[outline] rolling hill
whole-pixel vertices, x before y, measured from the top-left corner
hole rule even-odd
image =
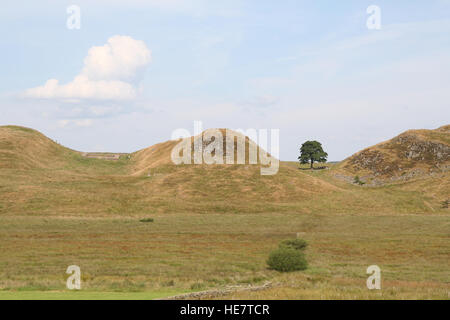
[[[54,168],[63,165],[70,155],[75,155],[77,152],[61,146],[37,131],[32,129],[16,126],[0,126],[0,168],[21,169],[44,168]]]
[[[194,164],[195,150],[201,146],[203,151],[212,141],[205,139],[201,140],[202,136],[209,134],[210,129],[197,136],[178,140],[161,143],[137,152],[131,155],[130,166],[134,176],[147,176],[153,183],[145,185],[145,190],[150,194],[163,194],[179,201],[193,202],[200,206],[202,202],[216,202],[215,207],[217,211],[239,211],[241,206],[247,202],[253,210],[260,211],[259,204],[290,202],[305,199],[312,194],[323,194],[339,189],[330,183],[301,172],[296,168],[282,163],[279,170],[278,174],[271,176],[261,176],[261,160],[259,156],[259,147],[249,138],[231,130],[217,129],[222,135],[221,146],[224,154],[220,160],[221,164]],[[172,160],[172,151],[179,144],[184,142],[188,145],[191,151],[190,164],[175,165]],[[236,164],[238,145],[239,138],[245,148],[243,160],[244,164]],[[225,164],[227,160],[227,145],[233,144],[233,164]],[[256,161],[252,164],[249,160],[249,151],[252,147],[257,153]],[[241,203],[237,208],[233,203]]]
[[[189,212],[206,213],[248,213],[271,212],[310,213],[331,213],[335,214],[354,213],[369,214],[379,212],[393,214],[400,213],[445,212],[440,203],[448,197],[448,133],[448,126],[433,131],[421,130],[408,132],[390,141],[365,150],[337,165],[332,165],[330,170],[299,170],[297,163],[281,162],[278,174],[270,176],[261,176],[261,162],[259,158],[256,164],[249,164],[248,154],[249,146],[256,146],[249,138],[241,136],[245,143],[246,151],[245,164],[223,164],[175,165],[171,159],[172,151],[182,140],[161,143],[131,154],[101,155],[97,159],[59,145],[35,130],[12,126],[0,127],[0,214],[7,214],[84,215],[88,214],[107,215],[145,215],[151,213]],[[399,180],[400,184],[394,186],[370,188],[357,186],[335,177],[345,175],[351,180],[354,175],[358,174],[365,179],[371,174],[378,179],[389,179],[405,176],[398,168],[408,170],[406,175],[419,169],[428,172],[427,179],[418,180],[412,179]],[[198,136],[184,139],[186,143],[193,146]],[[230,139],[223,128],[219,130],[223,133],[223,143]],[[210,142],[203,142],[204,149]],[[232,131],[231,136],[240,135]],[[237,149],[235,140],[234,154]]]
[[[214,146],[222,150],[222,156],[215,159],[211,159],[216,165],[225,164],[236,164],[238,163],[250,165],[261,165],[260,152],[265,153],[264,149],[260,149],[258,145],[248,137],[235,131],[227,129],[209,129],[196,136],[192,137],[164,142],[139,151],[133,154],[135,174],[141,174],[147,170],[163,165],[175,165],[172,157],[183,157],[183,152],[182,148],[184,147],[190,150],[188,164],[195,164],[196,153],[200,150],[200,159],[202,151]],[[219,135],[223,141],[216,143],[214,135]],[[250,160],[251,149],[253,151],[254,161]],[[267,162],[272,159],[278,163],[278,160],[269,156]],[[215,150],[211,150],[212,156],[215,156]],[[200,163],[206,163],[203,158]],[[239,151],[242,158],[239,158]]]
[[[381,143],[363,150],[348,158],[339,165],[340,171],[350,177],[359,176],[361,180],[371,185],[376,185],[401,181],[407,181],[419,178],[436,177],[442,175],[450,170],[450,125],[446,125],[435,130],[409,130],[390,140]]]

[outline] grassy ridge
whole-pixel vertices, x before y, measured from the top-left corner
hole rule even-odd
[[[144,215],[154,213],[258,213],[269,212],[343,214],[357,214],[363,212],[368,215],[381,213],[388,214],[422,213],[443,214],[449,213],[441,204],[449,190],[449,181],[448,174],[430,179],[372,188],[356,186],[338,180],[325,173],[309,172],[291,168],[287,165],[282,164],[279,174],[273,177],[263,177],[259,175],[259,168],[239,168],[227,167],[217,168],[189,166],[185,168],[179,167],[158,168],[151,176],[128,176],[119,173],[127,171],[126,160],[116,162],[92,159],[80,159],[73,161],[69,169],[55,170],[37,169],[22,171],[6,169],[0,169],[0,215],[7,215],[92,215]]]
[[[389,214],[408,213],[447,213],[441,206],[450,189],[448,172],[435,175],[426,180],[413,181],[406,184],[369,188],[363,188],[338,180],[334,176],[342,165],[332,165],[331,170],[314,171],[300,170],[295,163],[282,163],[278,174],[273,176],[260,176],[260,165],[190,165],[176,166],[170,163],[170,152],[173,142],[163,143],[115,161],[85,158],[81,153],[62,147],[34,130],[18,127],[0,127],[0,214],[38,214],[59,215],[114,214],[127,215],[131,214],[196,212],[201,213],[242,213],[287,212],[343,214],[364,212],[368,214],[381,213]]]

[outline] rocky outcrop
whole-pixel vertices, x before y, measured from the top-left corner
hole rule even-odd
[[[428,141],[420,139],[414,135],[410,135],[406,134],[393,139],[392,143],[397,145],[400,152],[403,152],[398,156],[403,156],[412,161],[430,161],[436,164],[436,165],[444,163],[450,159],[450,146],[440,143],[432,141]]]
[[[376,185],[394,181],[402,180],[404,181],[423,176],[434,175],[450,170],[450,147],[449,142],[450,131],[446,129],[450,126],[445,126],[435,130],[414,130],[408,131],[388,141],[364,150],[345,160],[341,166],[346,173],[350,173],[349,177],[354,177],[358,175],[360,179],[370,185]]]

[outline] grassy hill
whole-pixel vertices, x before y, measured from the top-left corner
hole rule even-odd
[[[145,215],[151,213],[187,212],[208,213],[256,213],[260,212],[325,213],[339,214],[364,212],[369,215],[374,212],[399,213],[442,212],[441,204],[449,187],[448,173],[439,173],[423,181],[411,181],[403,184],[374,188],[362,188],[336,178],[343,170],[347,171],[360,155],[347,159],[343,164],[331,165],[331,170],[313,171],[299,169],[297,163],[281,162],[278,174],[271,176],[262,176],[260,172],[261,164],[249,165],[247,156],[245,165],[174,165],[171,160],[171,151],[178,141],[168,141],[129,155],[122,154],[118,160],[107,160],[84,157],[82,153],[61,146],[34,130],[9,126],[0,128],[0,190],[0,213],[7,214],[96,214]],[[411,132],[398,137],[391,142],[378,145],[375,149],[386,154],[392,144],[399,150],[404,147],[395,142],[404,137],[411,137]],[[444,140],[447,132],[445,128],[435,132],[419,131]],[[409,161],[414,164],[419,161],[421,167],[431,166],[431,159]],[[402,163],[408,160],[401,157],[403,151],[399,151],[391,157]],[[441,162],[436,162],[438,166],[448,164],[448,157]],[[246,149],[252,142],[246,137]],[[353,176],[361,171],[350,171]]]
[[[215,159],[216,164],[221,163],[225,164],[230,163],[235,164],[239,163],[238,158],[239,150],[242,156],[240,163],[248,165],[261,165],[260,152],[266,152],[248,137],[235,131],[227,129],[209,129],[196,136],[164,142],[139,151],[133,154],[133,168],[136,175],[143,174],[150,169],[165,165],[174,166],[172,156],[183,156],[182,150],[175,149],[177,145],[185,145],[190,151],[189,155],[190,159],[189,164],[195,164],[195,153],[199,150],[203,151],[216,142],[212,135],[217,134],[223,138],[215,145],[222,150],[222,157]],[[255,158],[253,162],[250,159],[251,150],[253,150]],[[212,151],[212,155],[215,156],[215,151]],[[173,150],[179,151],[172,153]],[[230,160],[226,159],[229,155]],[[232,148],[227,149],[227,146]],[[208,162],[205,159],[204,163]],[[240,150],[239,146],[242,146]]]
[[[388,182],[405,181],[422,177],[431,177],[441,175],[450,170],[450,126],[448,125],[434,130],[409,130],[390,140],[363,150],[343,161],[339,166],[343,172],[354,176],[357,175],[365,182],[371,184],[379,184]]]
[[[17,169],[48,168],[48,169],[63,166],[67,158],[77,153],[59,145],[42,134],[35,130],[17,126],[2,126],[0,129],[0,168]]]

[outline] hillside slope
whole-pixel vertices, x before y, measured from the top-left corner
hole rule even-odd
[[[247,137],[231,132],[245,142],[244,164],[223,164],[175,165],[171,158],[172,151],[182,140],[164,142],[122,157],[117,161],[84,157],[83,153],[64,148],[36,131],[25,128],[7,126],[0,129],[2,138],[0,146],[1,161],[0,170],[0,211],[44,212],[48,213],[59,212],[135,213],[148,211],[169,212],[191,211],[196,212],[261,212],[271,210],[292,210],[293,204],[310,199],[313,195],[320,196],[340,189],[333,184],[303,172],[294,167],[281,163],[278,174],[271,176],[261,176],[261,158],[256,158],[256,164],[250,164],[248,153],[250,147],[259,147]],[[194,158],[194,141],[198,142],[201,136],[183,139],[192,146],[192,158]],[[223,149],[230,138],[222,128],[223,138]],[[199,143],[206,149],[211,141],[204,140]],[[237,152],[237,138],[234,144],[234,157]]]
[[[306,199],[313,194],[323,194],[340,189],[330,183],[302,172],[295,168],[281,163],[277,174],[270,176],[261,176],[261,168],[266,166],[261,164],[259,153],[260,149],[258,145],[248,137],[231,130],[221,129],[210,129],[197,136],[158,144],[132,154],[130,165],[134,176],[145,176],[153,182],[142,187],[150,194],[176,199],[176,201],[193,201],[197,207],[203,203],[216,202],[216,207],[219,212],[222,205],[229,208],[236,207],[232,202],[238,202],[257,211],[261,210],[260,204],[267,206],[267,202],[279,203],[286,202],[294,202]],[[206,138],[213,130],[219,130],[223,140],[219,142],[224,154],[219,159],[222,164],[193,164],[196,150],[209,148],[215,140]],[[189,164],[175,165],[172,159],[173,151],[176,146],[185,142],[191,152]],[[237,164],[238,154],[238,140],[246,147],[241,149],[242,155],[242,164]],[[256,157],[254,163],[249,160],[250,149],[256,151]],[[227,155],[234,159],[233,164],[227,164]],[[232,149],[227,154],[227,145],[233,145]],[[268,155],[271,160],[275,159]]]
[[[241,155],[241,164],[254,165],[261,165],[261,161],[259,151],[265,153],[264,149],[260,149],[258,145],[247,136],[232,130],[226,129],[209,129],[196,136],[176,140],[172,140],[154,145],[148,148],[138,151],[132,155],[133,161],[134,174],[138,175],[143,174],[151,169],[164,165],[175,165],[172,157],[183,157],[182,147],[190,149],[189,164],[195,164],[196,153],[200,153],[201,163],[205,163],[208,161],[201,156],[202,152],[210,148],[217,147],[222,149],[222,157],[215,159],[214,164],[218,164],[217,162],[224,164],[231,164],[238,163],[238,150]],[[218,133],[223,140],[216,142],[212,136]],[[255,161],[250,161],[250,150],[254,151]],[[215,150],[211,154],[215,157]],[[272,158],[268,154],[268,160]]]
[[[32,129],[16,126],[0,126],[0,168],[19,169],[44,168],[52,168],[63,165],[68,155],[75,154],[77,152],[61,146],[37,131]]]
[[[280,162],[278,174],[261,176],[261,159],[257,159],[256,164],[249,164],[248,148],[255,144],[245,136],[246,154],[244,164],[190,164],[175,165],[171,160],[172,149],[183,140],[164,142],[129,155],[119,155],[119,159],[112,160],[89,158],[80,153],[61,146],[36,131],[24,127],[0,127],[0,214],[85,215],[146,215],[154,213],[259,213],[266,212],[279,213],[284,212],[300,214],[345,214],[350,213],[363,214],[444,213],[449,212],[440,205],[449,195],[449,172],[440,173],[421,180],[414,180],[393,186],[370,188],[362,188],[335,178],[335,174],[344,170],[341,163],[337,169],[317,171],[299,170],[297,163]],[[422,135],[432,135],[434,143],[443,144],[448,130],[444,127],[435,133],[423,132]],[[199,136],[186,139],[191,146]],[[352,173],[344,171],[350,178]],[[209,147],[207,141],[202,147]]]
[[[417,178],[435,177],[450,170],[450,124],[434,130],[409,130],[390,140],[365,149],[346,159],[338,167],[340,172],[352,178],[357,175],[364,181],[369,184],[380,184],[388,182],[401,181],[406,181]]]

